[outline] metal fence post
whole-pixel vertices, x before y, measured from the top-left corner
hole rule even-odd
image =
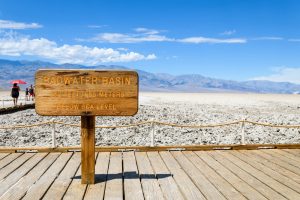
[[[245,142],[245,119],[243,119],[241,127],[241,144],[243,145],[247,144]]]
[[[52,119],[52,147],[55,148],[56,148],[57,144],[56,146],[56,134],[55,125],[55,121],[56,120]]]
[[[151,141],[150,146],[153,147],[155,146],[155,126],[154,119],[151,119],[151,126],[150,139]]]

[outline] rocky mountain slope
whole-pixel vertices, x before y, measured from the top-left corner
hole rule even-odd
[[[211,78],[196,74],[190,74],[175,76],[168,74],[155,74],[140,70],[137,70],[140,78],[140,87],[141,91],[155,91],[178,92],[244,92],[267,93],[296,93],[300,91],[300,85],[284,82],[281,83],[268,81],[249,81],[241,82]],[[59,65],[47,62],[37,61],[20,61],[0,60],[0,88],[5,89],[10,89],[10,80],[17,79],[22,79],[29,83],[34,83],[34,72],[40,68],[54,68],[77,69],[129,69],[122,66],[109,65],[89,66],[70,64],[65,64]]]

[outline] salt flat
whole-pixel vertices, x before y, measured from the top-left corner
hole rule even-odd
[[[97,125],[119,125],[132,123],[154,119],[160,121],[181,124],[213,124],[245,119],[258,122],[277,124],[300,124],[300,95],[272,94],[207,93],[159,93],[141,92],[139,100],[139,112],[134,117],[97,117],[96,121]],[[240,125],[233,125],[224,127],[195,129],[189,128],[179,128],[160,125],[155,125],[155,141],[157,145],[186,144],[239,144],[241,141],[241,129]],[[96,145],[150,145],[150,140],[149,134],[150,130],[150,125],[142,125],[134,128],[96,129]],[[5,130],[0,130],[0,146],[51,146],[51,125],[45,125],[44,126],[21,129]],[[276,128],[257,126],[246,124],[246,143],[300,143],[300,130],[296,129]],[[0,126],[7,126],[17,124],[33,124],[48,121],[54,119],[58,121],[63,121],[67,123],[80,124],[80,117],[45,117],[37,115],[33,109],[0,116]],[[58,144],[61,146],[80,145],[80,137],[79,128],[61,125],[56,125]]]
[[[9,91],[0,91],[0,108],[6,107],[10,107],[14,105],[13,102],[12,97],[10,95],[11,92]],[[25,92],[23,91],[21,91],[20,94],[18,101],[18,105],[23,104],[21,105],[32,103],[32,101],[25,101]]]
[[[215,104],[219,105],[238,106],[258,106],[263,105],[280,103],[281,104],[293,104],[291,105],[300,104],[300,95],[288,94],[266,94],[244,93],[153,93],[147,92],[149,93],[141,93],[140,98],[142,103],[152,103],[152,101],[161,102],[178,102],[195,103],[208,104],[212,105]]]

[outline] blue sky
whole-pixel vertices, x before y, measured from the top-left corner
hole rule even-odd
[[[126,1],[106,0],[65,1],[53,0],[34,1],[0,0],[0,58],[5,59],[18,60],[22,59],[50,61],[56,63],[74,63],[86,65],[116,64],[158,73],[183,74],[198,74],[218,78],[237,80],[262,79],[276,81],[288,81],[300,84],[300,1],[282,0],[171,0]]]

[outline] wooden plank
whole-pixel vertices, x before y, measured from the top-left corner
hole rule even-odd
[[[287,170],[287,169],[268,160],[253,154],[253,151],[250,151],[250,152],[246,150],[240,150],[239,152],[244,154],[244,156],[246,156],[264,165],[264,166],[274,170],[291,179],[297,182],[298,183],[300,183],[300,175],[297,174],[291,171]]]
[[[171,152],[160,152],[160,154],[165,163],[169,170],[173,175],[173,177],[178,186],[185,197],[187,199],[206,199],[204,196],[190,178],[184,171],[175,159],[170,153]]]
[[[231,152],[231,155],[233,155],[237,157],[241,160],[247,163],[253,167],[264,173],[269,176],[288,187],[300,193],[300,184],[285,176],[274,170],[269,168],[262,164],[257,162],[254,160],[249,159],[249,157],[245,157],[244,154],[242,154],[238,152]]]
[[[24,155],[18,157],[9,164],[4,167],[0,170],[0,182],[3,179],[19,167],[25,162],[33,156],[35,154],[30,153],[27,153],[23,154]]]
[[[300,199],[300,194],[291,189],[283,184],[277,181],[276,180],[257,169],[253,167],[249,164],[232,155],[232,153],[228,152],[223,152],[224,156],[230,160],[230,161],[235,163],[236,165],[241,167],[241,168],[254,176],[259,180],[267,185],[282,195],[289,199]]]
[[[1,196],[1,200],[17,199],[21,199],[25,194],[30,187],[34,184],[57,158],[58,157],[60,153],[52,153],[50,154],[49,154],[40,162],[24,176],[15,184],[6,191],[4,195]]]
[[[95,182],[95,116],[81,116],[81,183],[84,184],[94,184]]]
[[[16,159],[20,156],[24,154],[21,153],[12,153],[0,160],[0,169],[4,168],[6,166]]]
[[[288,149],[293,149],[297,150],[300,149],[300,144],[250,144],[244,145],[229,144],[225,145],[176,145],[158,146],[154,147],[146,146],[106,146],[108,147],[100,146],[96,146],[95,149],[96,152],[108,152],[117,151],[134,150],[146,152],[151,151],[167,151],[176,149],[177,150],[179,149],[189,151],[193,151],[224,150],[254,150],[262,148]],[[78,151],[82,150],[80,146],[71,146],[67,147],[58,147],[54,148],[48,147],[0,147],[0,153],[10,153],[18,151],[27,151],[50,152],[59,152]]]
[[[70,160],[69,160],[67,164],[48,190],[43,198],[43,199],[47,200],[45,199],[53,200],[53,196],[54,197],[58,199],[62,199],[72,180],[73,177],[74,179],[74,176],[79,167],[80,163],[80,153],[74,153]]]
[[[87,184],[82,184],[81,177],[82,177],[81,172],[82,172],[81,168],[82,166],[81,164],[75,175],[75,177],[73,177],[72,181],[67,190],[63,198],[65,200],[76,200],[76,199],[80,200],[84,198],[85,192],[87,188]],[[93,154],[94,160],[96,156],[97,158],[97,154]]]
[[[158,152],[148,152],[147,154],[152,166],[154,170],[159,183],[163,193],[165,199],[184,199],[184,198],[179,189],[170,172],[165,165]]]
[[[221,176],[231,184],[237,190],[241,192],[246,198],[255,200],[260,199],[266,199],[266,198],[252,187],[247,184],[246,181],[248,180],[243,180],[228,169],[222,165],[224,163],[220,163],[214,159],[206,152],[197,151],[199,152],[195,152],[198,156],[212,168]]]
[[[300,150],[298,149],[281,149],[284,151],[294,155],[295,156],[299,157],[300,155]]]
[[[82,70],[78,69],[68,70],[61,69],[59,70],[37,70],[35,77],[35,94],[36,92],[35,106],[36,112],[41,115],[72,116],[127,116],[135,115],[138,110],[138,75],[136,71],[122,70]]]
[[[202,160],[194,153],[190,151],[187,151],[183,153],[207,178],[210,182],[214,184],[217,189],[228,199],[247,199],[239,192],[230,184],[222,177],[218,174]]]
[[[204,195],[206,198],[207,199],[226,199],[215,187],[198,169],[198,168],[193,165],[182,153],[183,152],[175,151],[177,152],[172,152],[172,154],[177,161],[181,166],[183,169],[189,176]]]
[[[300,170],[299,161],[296,161],[292,159],[290,159],[287,157],[281,155],[277,153],[275,152],[277,151],[266,150],[262,150],[263,152],[268,154],[275,158],[283,161],[284,162],[290,163],[289,164],[294,166],[298,168],[298,169],[300,173]]]
[[[160,200],[164,199],[163,194],[155,176],[154,170],[152,168],[149,160],[146,153],[144,152],[136,152],[136,159],[138,168],[140,175],[144,197],[147,200]]]
[[[122,176],[123,178],[122,169],[122,153],[120,152],[112,152],[110,158],[109,168],[108,173],[106,186],[105,191],[105,199],[122,199],[123,197],[123,183]]]
[[[280,150],[270,150],[266,152],[270,152],[273,156],[273,154],[278,157],[284,157],[285,159],[290,161],[291,162],[293,163],[291,164],[299,163],[295,165],[298,166],[299,166],[300,158],[300,156],[296,156],[287,152]]]
[[[10,154],[8,153],[0,153],[0,160],[1,160]]]
[[[125,199],[129,199],[136,200],[144,199],[141,184],[139,177],[139,170],[138,172],[136,161],[134,152],[133,151],[131,152],[123,152],[123,164],[124,184],[124,195]]]
[[[104,152],[102,153],[98,153],[95,169],[95,174],[96,172],[95,179],[95,184],[89,185],[86,191],[85,197],[84,198],[88,200],[91,199],[102,199],[104,198],[104,194],[107,177],[109,163],[110,153],[108,152]]]
[[[3,180],[3,181],[0,182],[0,196],[1,196],[13,185],[18,181],[26,174],[43,159],[47,154],[48,153],[38,153],[33,156],[19,168],[17,169]]]
[[[286,198],[275,191],[267,185],[263,183],[251,174],[248,173],[243,170],[243,166],[238,166],[233,162],[229,161],[226,157],[223,152],[210,152],[210,155],[216,160],[220,163],[222,163],[224,167],[225,167],[231,171],[233,173],[243,180],[246,180],[247,184],[251,186],[267,198],[270,199],[286,199]]]
[[[34,183],[27,192],[25,196],[21,199],[25,200],[40,199],[41,199],[47,191],[51,184],[52,184],[56,177],[58,177],[60,173],[65,166],[67,162],[68,162],[72,155],[72,153],[62,153],[57,159],[50,167],[42,176],[38,181]]]
[[[83,166],[80,166],[77,171],[74,178],[73,178],[71,183],[66,192],[63,198],[65,200],[79,200],[83,199],[85,193],[86,187],[87,189],[87,184],[82,184],[80,179],[81,177],[81,167]]]
[[[300,175],[300,171],[299,168],[295,167],[296,166],[291,165],[288,163],[276,158],[277,157],[274,157],[260,150],[261,151],[253,151],[254,154],[268,160],[273,163],[281,166],[299,175]]]

